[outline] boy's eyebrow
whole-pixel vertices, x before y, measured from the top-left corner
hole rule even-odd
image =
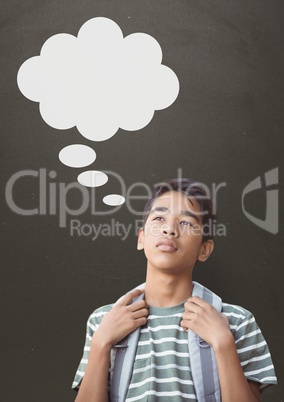
[[[180,215],[184,215],[186,216],[193,217],[199,224],[199,220],[198,216],[190,211],[186,210],[180,212]],[[155,207],[154,209],[150,211],[151,214],[155,212],[169,212],[169,209],[166,207]]]
[[[152,213],[156,211],[159,212],[169,212],[169,209],[166,207],[156,207],[149,212]]]

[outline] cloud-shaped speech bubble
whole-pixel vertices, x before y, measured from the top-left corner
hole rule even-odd
[[[43,45],[39,56],[32,57],[23,63],[18,72],[18,85],[22,93],[29,99],[40,103],[40,113],[45,122],[52,127],[58,129],[68,129],[75,126],[82,135],[90,140],[97,141],[107,140],[115,134],[119,128],[131,131],[142,129],[152,120],[155,110],[159,110],[169,107],[175,100],[179,91],[179,82],[175,73],[168,67],[162,64],[162,51],[158,42],[150,35],[143,33],[133,33],[124,38],[120,27],[113,21],[107,18],[99,17],[88,20],[80,29],[77,37],[65,33],[57,34],[49,38]]]

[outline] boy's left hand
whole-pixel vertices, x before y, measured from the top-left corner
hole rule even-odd
[[[196,333],[197,335],[214,348],[216,347],[224,341],[224,336],[233,337],[230,330],[228,318],[224,315],[220,313],[211,305],[197,296],[193,296],[186,301],[184,305],[185,309],[184,313],[182,315],[182,321],[180,323],[184,330],[190,329]]]

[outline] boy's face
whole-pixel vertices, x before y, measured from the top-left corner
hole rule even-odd
[[[148,268],[152,267],[157,269],[175,273],[183,271],[191,272],[197,260],[204,261],[207,259],[213,250],[213,241],[211,240],[202,243],[202,216],[199,204],[194,198],[188,198],[180,192],[174,191],[170,191],[157,198],[153,204],[145,225],[144,229],[140,229],[138,235],[138,249],[144,249],[145,254],[148,261]]]

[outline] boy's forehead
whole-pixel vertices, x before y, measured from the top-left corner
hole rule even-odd
[[[163,207],[167,208],[171,212],[178,212],[186,210],[198,212],[200,211],[200,205],[194,197],[188,197],[182,193],[176,191],[172,191],[163,194],[155,199],[152,206],[151,211],[152,211],[158,207]]]

